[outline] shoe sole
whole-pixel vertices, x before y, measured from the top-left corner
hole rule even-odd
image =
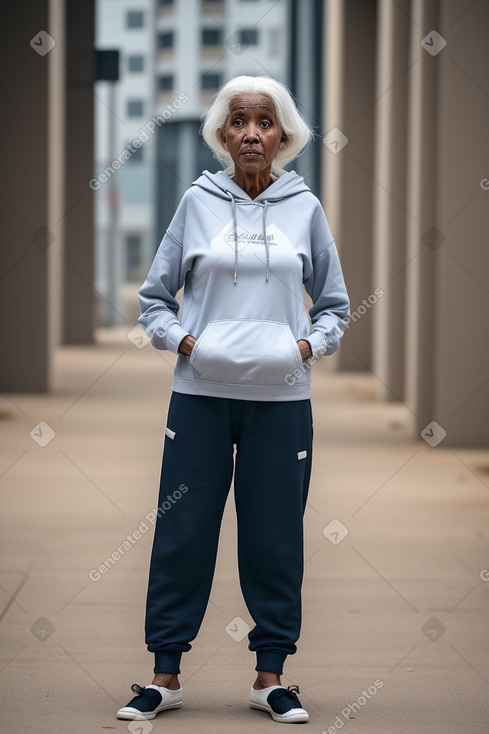
[[[255,709],[264,711],[270,714],[273,720],[280,723],[305,723],[309,721],[309,716],[307,713],[303,714],[292,714],[291,716],[287,716],[287,714],[277,714],[267,705],[257,703],[249,702],[250,707]]]
[[[171,709],[179,708],[183,705],[183,701],[179,701],[181,702],[177,702],[165,705],[159,708],[154,712],[150,712],[146,714],[142,712],[124,712],[122,711],[117,713],[117,719],[122,720],[150,720],[155,718],[160,712]]]

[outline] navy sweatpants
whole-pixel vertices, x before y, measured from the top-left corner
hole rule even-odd
[[[309,400],[278,402],[250,401],[173,393],[169,408],[160,485],[159,504],[150,568],[146,615],[146,644],[155,657],[155,673],[178,673],[182,652],[188,651],[199,629],[208,603],[215,566],[221,520],[233,473],[238,532],[238,560],[241,589],[255,627],[249,632],[249,649],[257,653],[256,669],[280,673],[286,656],[295,652],[301,624],[301,589],[303,573],[303,518],[310,477],[312,453],[312,414]]]

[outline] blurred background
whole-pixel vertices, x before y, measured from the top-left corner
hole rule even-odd
[[[288,84],[317,135],[312,146],[292,165],[322,200],[339,247],[352,302],[352,321],[335,369],[376,374],[380,399],[405,401],[413,413],[412,436],[416,436],[434,419],[446,433],[445,441],[454,445],[488,446],[489,385],[487,204],[489,193],[489,173],[487,169],[488,85],[486,46],[489,7],[481,0],[74,0],[4,3],[3,94],[8,103],[3,121],[1,300],[2,332],[9,351],[0,367],[0,388],[8,392],[51,390],[53,354],[59,344],[94,344],[98,327],[134,327],[138,313],[136,294],[183,192],[204,168],[217,169],[199,134],[201,116],[219,85],[238,74],[268,74]]]
[[[144,647],[144,603],[152,530],[148,517],[155,506],[166,413],[175,355],[153,350],[139,325],[137,293],[182,194],[203,169],[218,170],[199,133],[201,118],[218,86],[239,74],[266,74],[286,83],[315,132],[315,141],[290,167],[299,172],[322,202],[338,247],[351,300],[351,318],[338,354],[314,366],[315,461],[306,518],[305,630],[286,685],[300,681],[314,730],[333,734],[358,714],[364,734],[403,731],[484,734],[489,730],[488,686],[489,522],[489,66],[488,62],[489,6],[488,0],[2,0],[0,56],[2,175],[0,179],[1,242],[0,249],[0,500],[2,504],[0,543],[0,671],[5,698],[1,718],[10,733],[128,729],[113,716],[129,697],[131,682],[149,683],[150,659]],[[237,579],[232,493],[225,512],[216,578],[202,631],[185,663],[183,680],[191,703],[182,710],[179,731],[246,732],[277,725],[245,707],[252,663],[245,636],[252,622],[242,600]],[[355,707],[365,689],[379,691]]]

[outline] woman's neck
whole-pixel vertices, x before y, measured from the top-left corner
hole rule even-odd
[[[247,194],[252,199],[256,198],[259,195],[272,183],[271,172],[271,166],[269,168],[251,175],[245,174],[239,169],[235,170],[233,179]]]

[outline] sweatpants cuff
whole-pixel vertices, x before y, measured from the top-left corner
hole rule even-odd
[[[155,660],[154,673],[180,674],[180,662],[182,653],[181,651],[167,650],[166,651],[156,652],[154,654]]]
[[[287,653],[271,650],[256,650],[257,664],[255,668],[256,671],[264,671],[276,673],[280,675],[283,674],[283,665],[287,656]]]

